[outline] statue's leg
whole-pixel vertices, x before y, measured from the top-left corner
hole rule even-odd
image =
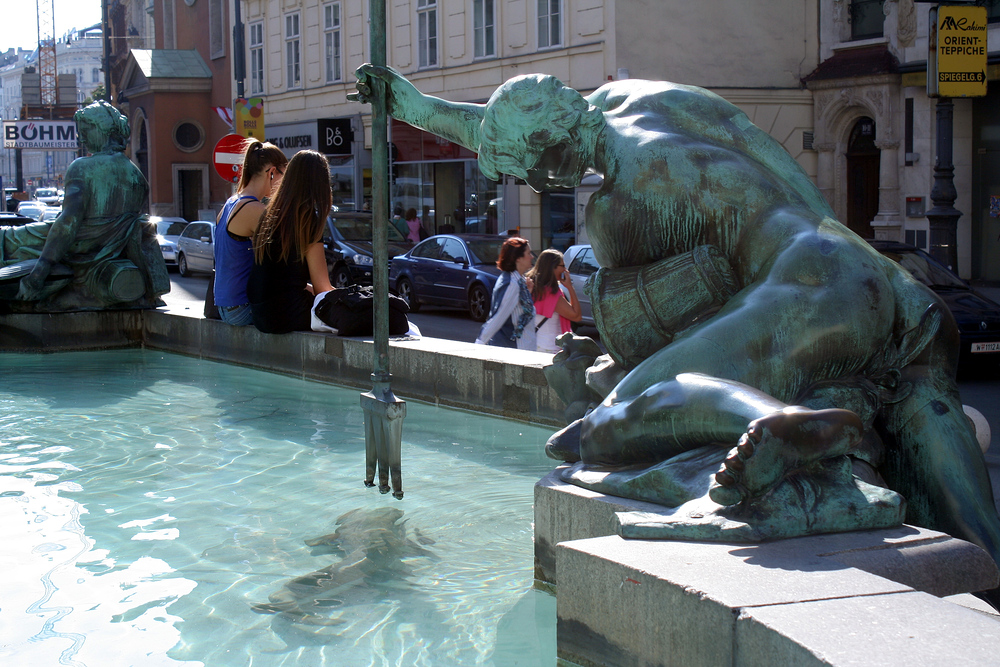
[[[930,378],[912,381],[912,392],[906,400],[885,407],[883,419],[887,442],[886,460],[880,469],[890,487],[900,492],[907,500],[907,522],[941,531],[982,546],[1000,565],[1000,522],[994,502],[992,486],[982,453],[953,383],[947,378]],[[914,369],[904,369],[904,380],[915,374]],[[916,369],[917,373],[928,372],[926,367]]]
[[[614,393],[584,419],[581,425],[580,456],[584,463],[620,465],[657,462],[693,448],[714,442],[728,448],[734,445],[752,421],[783,409],[787,405],[761,392],[738,382],[685,372],[670,380],[656,383],[636,396],[621,401]]]

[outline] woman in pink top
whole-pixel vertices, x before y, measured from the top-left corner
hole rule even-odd
[[[534,279],[534,285],[532,291],[536,314],[533,323],[529,325],[535,329],[537,351],[556,354],[561,350],[556,343],[556,338],[563,333],[570,331],[572,322],[581,321],[582,311],[561,252],[552,248],[542,251],[527,277]]]
[[[419,242],[421,239],[420,233],[421,227],[421,223],[417,215],[416,209],[411,207],[405,212],[405,221],[408,227],[409,231],[407,239],[415,243]]]

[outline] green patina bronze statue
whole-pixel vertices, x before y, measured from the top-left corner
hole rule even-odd
[[[549,455],[573,463],[565,478],[583,486],[675,507],[664,514],[621,516],[622,535],[736,541],[895,525],[904,520],[973,541],[1000,563],[1000,525],[984,460],[956,389],[957,330],[949,312],[932,292],[839,223],[822,195],[791,156],[736,107],[703,88],[632,79],[608,84],[585,97],[548,75],[519,76],[501,85],[485,105],[450,102],[422,94],[393,70],[365,65],[358,70],[358,99],[368,101],[372,76],[386,81],[390,115],[477,151],[482,172],[493,179],[509,173],[537,190],[577,186],[588,170],[605,177],[586,210],[587,232],[602,268],[592,287],[596,321],[614,363],[587,374],[603,402],[548,441]],[[566,335],[565,346],[579,347]]]
[[[54,312],[130,308],[151,308],[164,304],[158,297],[169,290],[169,281],[154,230],[146,223],[148,184],[140,171],[123,152],[130,134],[127,119],[107,102],[98,101],[76,112],[74,116],[80,141],[91,155],[73,161],[66,172],[63,210],[55,220],[0,229],[0,306],[16,312]]]

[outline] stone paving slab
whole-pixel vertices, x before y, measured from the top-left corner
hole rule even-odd
[[[809,601],[793,604],[741,609],[736,622],[734,663],[746,667],[774,667],[780,665],[811,666],[862,667],[899,665],[908,667],[975,666],[994,666],[1000,663],[1000,627],[996,620],[924,593],[904,593]]]
[[[744,665],[846,665],[997,664],[977,662],[989,653],[975,649],[964,653],[965,632],[952,633],[952,626],[975,628],[975,634],[988,633],[993,657],[1000,648],[1000,624],[993,618],[822,556],[833,540],[820,540],[818,549],[805,549],[803,537],[798,544],[743,545],[635,540],[609,536],[561,543],[557,549],[557,617],[559,656],[579,664],[719,666]],[[956,661],[922,662],[921,646],[932,643],[935,658],[952,653]],[[882,651],[872,660],[872,646],[881,630],[896,652]],[[925,539],[929,536],[914,530],[912,535],[897,535],[889,540]],[[856,547],[868,540],[848,533],[846,543]],[[906,614],[911,607],[916,610],[911,626]]]

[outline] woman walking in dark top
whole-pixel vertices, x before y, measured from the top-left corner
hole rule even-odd
[[[254,265],[249,275],[248,291],[254,326],[264,333],[281,333],[310,330],[310,315],[315,295],[332,289],[327,268],[322,240],[323,229],[333,203],[328,162],[319,152],[305,150],[295,154],[288,163],[282,182],[272,199],[254,237]]]

